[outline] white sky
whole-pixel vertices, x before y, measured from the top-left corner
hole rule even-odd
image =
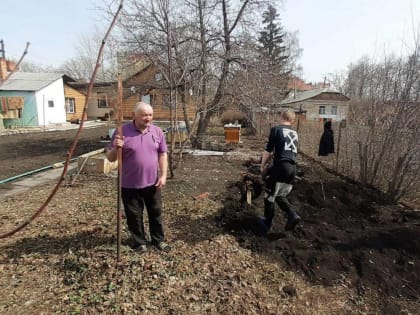
[[[19,59],[23,52],[27,42],[30,42],[28,55],[26,55],[24,61],[33,62],[45,65],[51,65],[58,66],[76,54],[75,49],[81,36],[94,30],[94,25],[98,23],[98,19],[100,14],[95,8],[94,1],[90,0],[0,0],[0,39],[4,40],[5,44],[6,58],[12,58]]]
[[[413,46],[413,29],[420,32],[420,0],[284,0],[283,4],[277,7],[284,28],[289,31],[298,31],[300,46],[304,50],[300,62],[303,68],[303,78],[309,81],[322,81],[325,75],[345,70],[350,63],[356,61],[364,55],[377,58],[385,51],[400,54],[406,50],[404,43]],[[93,30],[95,24],[99,24],[100,14],[95,8],[95,3],[102,3],[102,0],[1,0],[0,21],[0,39],[5,40],[6,57],[18,59],[22,53],[27,41],[31,42],[25,61],[57,66],[75,55],[75,48],[81,35],[86,35]]]
[[[289,31],[298,31],[299,44],[303,51],[300,63],[303,67],[303,73],[304,79],[313,82],[323,81],[324,76],[333,73],[344,71],[351,62],[355,62],[365,55],[376,59],[382,57],[384,52],[393,52],[399,55],[407,53],[406,44],[413,48],[413,24],[415,32],[420,32],[420,0],[285,0],[282,6],[278,10],[284,28]]]

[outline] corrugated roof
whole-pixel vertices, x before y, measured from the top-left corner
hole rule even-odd
[[[288,97],[281,102],[279,103],[282,105],[298,102],[312,98],[318,95],[326,92],[327,93],[336,93],[341,94],[338,91],[327,88],[325,89],[317,89],[299,92],[293,93],[293,91],[291,91],[289,97]]]
[[[62,73],[41,73],[19,72],[14,72],[10,77],[4,84],[0,85],[0,90],[19,91],[37,91],[45,87],[59,79],[65,75]]]

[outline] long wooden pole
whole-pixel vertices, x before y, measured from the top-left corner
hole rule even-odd
[[[117,260],[119,263],[120,259],[121,237],[121,188],[122,166],[122,148],[117,146],[118,175],[118,179],[117,214]],[[117,100],[118,112],[118,129],[117,131],[120,138],[124,137],[123,136],[122,129],[122,98],[123,95],[122,76],[120,72],[118,75],[118,96]]]
[[[335,170],[338,171],[339,161],[340,146],[341,144],[342,128],[343,124],[342,121],[340,121],[339,126],[339,131],[337,144],[336,153],[336,157]]]

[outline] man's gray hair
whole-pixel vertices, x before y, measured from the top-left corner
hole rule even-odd
[[[133,112],[135,113],[142,109],[151,109],[153,110],[152,106],[150,104],[140,101],[135,104],[133,108]]]

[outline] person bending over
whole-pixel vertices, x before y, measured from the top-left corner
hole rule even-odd
[[[262,156],[261,165],[261,169],[265,182],[264,209],[264,217],[259,219],[260,230],[261,234],[266,234],[271,228],[275,210],[275,201],[285,213],[287,218],[285,230],[293,230],[302,218],[294,211],[287,197],[291,191],[293,182],[296,172],[298,137],[297,133],[291,126],[295,119],[295,113],[289,110],[281,113],[280,118],[280,125],[271,128],[269,138]],[[269,168],[265,168],[270,157],[274,152],[273,165]]]

